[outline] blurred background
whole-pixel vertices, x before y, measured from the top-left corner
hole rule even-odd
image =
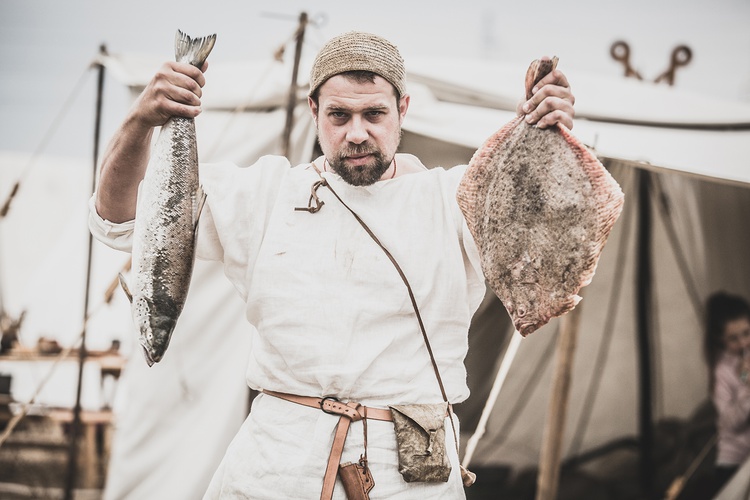
[[[98,68],[103,48],[109,55],[101,96],[99,148],[103,148],[158,62],[172,59],[175,30],[195,36],[218,34],[206,80],[220,88],[256,89],[233,75],[258,76],[244,63],[270,60],[285,46],[284,65],[267,72],[272,101],[221,104],[200,119],[199,144],[211,144],[211,129],[234,123],[229,147],[211,150],[241,163],[259,153],[277,152],[299,15],[309,15],[302,48],[303,68],[328,38],[353,29],[373,32],[392,40],[402,52],[415,96],[403,145],[430,165],[434,156],[449,165],[464,162],[487,135],[513,116],[510,105],[522,96],[521,75],[532,59],[555,54],[571,82],[580,118],[574,130],[589,145],[600,145],[601,159],[625,189],[627,210],[612,236],[587,299],[575,379],[582,383],[573,390],[560,498],[658,498],[694,464],[710,464],[711,413],[701,349],[701,300],[717,287],[750,294],[746,222],[750,212],[750,170],[745,163],[750,145],[750,4],[745,0],[603,0],[515,2],[484,0],[413,2],[388,0],[358,4],[343,1],[213,2],[182,1],[1,0],[0,11],[0,204],[18,189],[0,220],[0,308],[4,343],[0,351],[0,432],[22,412],[29,413],[12,434],[0,435],[0,498],[68,498],[72,487],[77,498],[200,498],[228,442],[247,413],[250,394],[242,378],[249,348],[241,304],[216,265],[198,263],[187,307],[167,358],[149,370],[139,354],[125,296],[117,288],[109,305],[102,302],[129,258],[94,242],[89,259],[86,213],[92,187]],[[555,335],[540,332],[525,341],[475,459],[482,483],[466,493],[472,498],[532,498],[549,387]],[[459,411],[467,437],[476,427],[511,333],[503,306],[489,295],[476,317],[467,361],[472,397]],[[640,236],[653,246],[653,360],[639,360],[633,315],[644,292],[631,283],[640,261],[631,247]],[[643,172],[652,174],[654,232],[642,232],[644,218],[633,224]],[[654,365],[652,429],[644,438],[640,409],[645,385],[636,370],[645,363]],[[294,155],[309,155],[313,140],[302,101],[294,136]],[[610,51],[617,40],[629,45],[630,79]],[[76,344],[88,313],[87,359],[78,364]],[[673,49],[688,46],[692,59],[683,66],[673,66]],[[238,144],[266,134],[269,142],[239,152]],[[653,127],[628,127],[625,116],[651,120]],[[644,479],[643,465],[655,462],[654,477]],[[247,106],[239,119],[226,109]],[[55,360],[69,348],[74,350],[59,365]],[[651,82],[672,75],[672,85]],[[644,84],[629,85],[637,72]],[[595,404],[586,394],[602,392]],[[497,81],[487,75],[511,75]]]
[[[622,74],[622,66],[610,57],[610,44],[619,39],[630,43],[632,66],[649,81],[668,69],[672,48],[686,43],[694,53],[691,63],[679,71],[675,86],[723,98],[750,99],[750,68],[745,62],[750,43],[750,5],[744,0],[631,1],[595,0],[560,2],[544,0],[533,3],[488,0],[436,1],[426,4],[389,0],[366,4],[337,1],[236,2],[223,0],[209,2],[136,0],[125,2],[78,0],[59,2],[51,0],[4,0],[0,5],[0,57],[3,63],[0,79],[0,113],[1,119],[0,150],[33,151],[38,148],[48,128],[104,43],[110,52],[144,53],[169,58],[176,28],[195,35],[218,33],[218,41],[210,60],[214,62],[259,58],[272,54],[293,33],[300,11],[307,11],[313,22],[307,34],[306,51],[313,53],[329,37],[353,29],[372,31],[397,43],[408,63],[410,57],[435,55],[525,64],[541,55],[558,55],[561,69],[585,70],[611,76]],[[95,79],[91,71],[58,133],[50,139],[45,151],[54,154],[85,156],[91,149]],[[117,98],[117,85],[108,85],[103,137],[108,137],[130,100],[127,96]]]

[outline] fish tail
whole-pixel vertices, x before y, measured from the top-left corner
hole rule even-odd
[[[204,63],[214,46],[216,38],[216,34],[199,38],[192,38],[178,29],[175,38],[175,56],[177,62],[186,62],[200,68]]]
[[[555,56],[550,60],[544,60],[538,59],[533,61],[527,71],[525,80],[526,100],[530,99],[533,95],[531,92],[534,86],[544,77],[555,69],[559,60],[557,56]]]

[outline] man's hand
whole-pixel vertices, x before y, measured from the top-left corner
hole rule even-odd
[[[186,63],[166,62],[158,71],[135,102],[131,112],[131,119],[144,129],[163,125],[170,117],[175,116],[194,118],[201,112],[201,104],[202,88],[205,84],[205,78],[203,73],[207,68],[207,63],[200,69]]]
[[[571,92],[567,77],[559,70],[555,69],[536,84],[532,90],[532,97],[527,101],[519,103],[517,110],[519,115],[525,115],[526,123],[535,124],[540,128],[548,128],[559,122],[571,130],[573,126],[574,108],[575,98]]]
[[[112,222],[122,222],[134,219],[138,185],[144,176],[149,160],[151,138],[154,128],[162,125],[174,116],[193,118],[201,113],[200,100],[205,80],[203,73],[207,68],[207,63],[200,69],[185,63],[168,62],[162,66],[137,99],[110,142],[103,156],[100,179],[96,196],[96,210],[101,217]]]

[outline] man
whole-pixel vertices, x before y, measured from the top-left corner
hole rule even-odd
[[[452,423],[446,425],[446,449],[453,469],[447,482],[406,482],[399,473],[393,423],[387,419],[389,405],[443,402],[442,387],[451,404],[468,398],[464,363],[469,323],[485,292],[476,249],[454,198],[464,167],[427,170],[415,156],[396,153],[410,98],[406,92],[404,63],[395,45],[373,34],[350,32],[330,40],[318,54],[311,71],[309,101],[323,156],[293,169],[285,158],[269,156],[244,169],[229,165],[201,165],[201,181],[208,198],[200,222],[197,251],[200,258],[222,260],[226,274],[247,304],[246,315],[255,328],[247,374],[248,385],[264,392],[255,400],[250,415],[228,449],[205,497],[210,498],[315,498],[330,491],[338,463],[365,461],[375,483],[370,498],[464,498]],[[139,185],[147,166],[152,130],[172,116],[196,117],[199,113],[203,72],[188,65],[167,62],[144,90],[107,149],[97,193],[92,200],[91,228],[100,240],[127,250]],[[539,82],[532,98],[518,106],[529,122],[545,128],[559,122],[572,128],[574,99],[564,75],[556,70]],[[339,458],[331,449],[342,442],[333,436],[347,409],[339,405],[333,416],[318,406],[336,404],[334,399],[349,403],[355,411]],[[413,294],[442,381],[439,385],[409,295]],[[403,275],[349,209],[356,212],[401,268]],[[332,496],[345,498],[339,482]]]

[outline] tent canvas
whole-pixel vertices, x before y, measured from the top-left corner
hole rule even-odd
[[[631,99],[619,110],[604,105],[602,88],[616,81],[596,79],[566,71],[575,88],[579,118],[573,132],[595,149],[626,191],[626,208],[609,241],[592,284],[584,290],[583,314],[566,431],[565,458],[572,458],[618,439],[638,437],[639,384],[635,313],[638,299],[634,282],[637,243],[646,219],[653,232],[648,238],[652,252],[652,349],[654,420],[690,417],[707,397],[706,374],[700,348],[702,330],[699,303],[711,291],[721,288],[750,296],[750,272],[743,252],[749,236],[742,229],[750,203],[748,159],[750,112],[747,105],[714,102],[695,107],[698,97],[640,82],[623,82]],[[403,151],[415,154],[429,167],[465,164],[484,139],[512,117],[525,71],[478,62],[440,60],[409,61],[409,90],[414,98],[404,126]],[[205,92],[204,111],[197,123],[202,160],[230,160],[246,166],[265,151],[278,153],[284,118],[283,107],[291,69],[288,63],[265,61],[213,66]],[[548,395],[550,350],[558,320],[524,340],[472,464],[482,467],[511,466],[517,470],[536,465]],[[461,414],[463,437],[474,428],[510,331],[507,315],[498,300],[489,293],[472,326],[468,364],[472,397],[456,410]],[[138,93],[160,62],[148,57],[113,56],[102,61],[114,75]],[[311,158],[315,132],[303,98],[296,104],[293,163]],[[113,456],[111,474],[122,474],[117,497],[127,497],[127,487],[157,473],[118,467],[118,463],[136,463],[147,448],[130,447],[120,462]],[[154,425],[147,451],[164,450],[167,463],[183,449],[169,453],[171,438],[159,433]],[[214,426],[218,405],[194,408],[203,426]],[[150,408],[164,420],[185,417],[161,400]],[[649,203],[638,203],[642,172],[651,172]],[[155,374],[138,380],[140,388],[160,386]],[[160,470],[162,485],[174,484],[181,480]],[[233,341],[214,344],[216,351],[233,349]],[[638,217],[644,206],[650,207],[650,218]],[[224,402],[241,397],[237,388]],[[182,354],[198,356],[199,352],[186,350]],[[147,393],[130,391],[148,400]]]
[[[700,301],[712,291],[720,288],[750,295],[750,273],[741,250],[748,237],[738,233],[750,203],[747,187],[750,179],[745,163],[750,147],[750,106],[716,101],[643,82],[620,82],[569,73],[575,85],[579,114],[574,132],[599,155],[626,191],[626,211],[610,237],[593,283],[584,290],[583,316],[574,372],[564,456],[570,458],[624,437],[636,439],[640,433],[637,338],[636,248],[643,221],[639,219],[639,177],[650,171],[651,235],[647,235],[652,253],[651,308],[653,387],[653,420],[687,419],[707,400],[706,374],[701,351],[702,322]],[[493,76],[490,64],[445,61],[410,61],[409,90],[414,97],[405,124],[401,150],[418,155],[428,167],[464,164],[484,139],[512,117],[519,93],[509,87],[506,92],[477,88],[477,83],[488,86],[517,71],[500,67]],[[550,379],[549,354],[558,321],[553,322],[524,341],[473,462],[478,466],[512,465],[516,470],[537,464]],[[489,294],[472,327],[468,362],[473,396],[458,409],[467,432],[476,422],[509,332],[506,312],[495,298]],[[627,113],[603,106],[600,89],[606,84],[627,87]],[[213,65],[211,85],[221,86],[219,64]],[[242,71],[239,63],[225,74],[236,86],[242,79],[231,77],[232,71]],[[301,97],[295,116],[307,116],[306,105]],[[239,144],[254,136],[235,128]],[[275,85],[278,100],[286,94],[287,83]],[[244,97],[241,107],[249,111],[256,99]],[[240,165],[253,163],[255,156],[234,160]],[[252,78],[243,83],[246,89],[257,88]],[[225,95],[221,109],[233,106]],[[265,96],[264,105],[274,100]]]
[[[644,230],[643,211],[647,209],[649,230],[645,235],[650,254],[651,333],[649,337],[653,422],[689,418],[707,398],[706,373],[702,355],[702,302],[711,291],[725,289],[748,296],[750,274],[742,248],[749,242],[742,228],[750,208],[748,162],[750,106],[723,102],[708,104],[704,98],[638,81],[614,82],[569,73],[577,98],[577,120],[574,133],[592,147],[624,188],[627,206],[609,240],[592,284],[583,291],[583,316],[570,397],[564,456],[569,459],[627,436],[636,441],[642,431],[638,413],[642,406],[639,374],[637,309],[638,239]],[[524,341],[474,459],[474,464],[532,466],[538,462],[550,381],[550,356],[557,320]],[[459,132],[453,141],[470,151],[478,145],[476,138],[485,137],[512,116],[497,109],[513,102],[510,96],[484,88],[499,81],[482,75],[501,72],[481,65],[470,70],[467,61],[410,67],[413,78],[434,87],[443,100],[427,104],[437,120],[419,114],[423,109],[415,105],[404,129],[449,141],[451,121]],[[472,398],[465,404],[463,430],[471,429],[500,362],[487,337],[507,338],[498,317],[499,304],[491,296],[475,317],[467,363],[474,378]],[[606,95],[626,96],[628,115],[593,104],[602,94],[596,88],[608,88]],[[647,172],[651,192],[641,196],[640,185]],[[672,478],[656,477],[659,488]],[[608,92],[614,87],[627,87],[627,92]],[[677,464],[672,477],[682,472]]]

